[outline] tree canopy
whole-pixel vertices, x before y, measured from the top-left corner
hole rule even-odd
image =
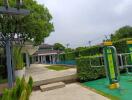
[[[53,48],[55,49],[53,50],[57,50],[64,51],[65,49],[65,48],[62,44],[58,43],[55,43]]]
[[[15,33],[16,35],[16,33],[20,35],[27,40],[28,39],[33,40],[33,42],[37,45],[41,43],[45,37],[48,37],[51,32],[54,31],[54,27],[52,21],[51,23],[52,18],[51,14],[50,14],[48,9],[43,5],[37,3],[36,1],[32,0],[23,0],[24,3],[21,8],[24,8],[30,10],[31,13],[27,16],[20,16],[20,15],[9,17],[11,16],[5,15],[0,15],[0,33],[1,31],[4,35],[8,35],[9,37],[9,34]],[[17,0],[9,0],[9,3],[11,7],[16,7],[15,2]],[[0,0],[0,6],[2,6],[2,1],[4,0]]]
[[[132,27],[130,26],[125,26],[123,27],[122,27],[119,29],[113,34],[111,34],[111,40],[115,40],[113,41],[118,40],[124,38],[132,38]]]

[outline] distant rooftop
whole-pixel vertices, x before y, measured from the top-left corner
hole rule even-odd
[[[45,44],[41,44],[39,47],[39,49],[48,48],[53,48],[53,45]]]
[[[63,53],[61,51],[55,50],[49,50],[45,51],[43,50],[39,50],[37,51],[33,54],[34,56],[41,55],[45,55],[58,54]]]
[[[41,55],[46,55],[57,54],[64,53],[62,51],[56,50],[53,49],[53,45],[46,44],[42,44],[38,47],[40,48],[33,54],[34,56]]]

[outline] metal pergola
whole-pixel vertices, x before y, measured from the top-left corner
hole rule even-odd
[[[12,45],[13,41],[17,41],[19,42],[23,40],[22,38],[18,38],[16,39],[14,35],[16,34],[12,33],[10,35],[6,35],[1,32],[0,33],[0,45],[5,48],[6,54],[6,63],[7,67],[8,79],[8,87],[11,88],[13,87],[14,77],[13,79],[14,75],[14,69],[12,55]],[[1,16],[6,15],[10,16],[12,19],[12,16],[21,15],[25,16],[31,13],[30,12],[30,11],[25,9],[21,9],[21,5],[23,4],[22,0],[16,0],[16,8],[13,8],[9,6],[8,0],[3,0],[3,6],[0,7],[0,14]],[[3,24],[1,23],[0,23],[1,25]]]

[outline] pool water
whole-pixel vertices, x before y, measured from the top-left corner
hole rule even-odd
[[[112,95],[114,97],[118,98],[120,100],[132,100],[132,76],[130,75],[121,75],[120,78],[120,83],[119,81],[120,85],[120,87],[121,88],[112,90],[108,88],[108,80],[105,78],[96,80],[83,83],[83,85],[87,86],[88,87],[92,88],[103,93],[107,95]]]
[[[76,61],[74,60],[68,60],[64,61],[60,61],[55,64],[59,64],[72,65],[76,65]]]

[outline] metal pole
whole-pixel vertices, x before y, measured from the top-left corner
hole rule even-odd
[[[8,38],[6,41],[6,58],[7,62],[6,60],[7,65],[8,79],[8,87],[11,88],[13,87],[13,79],[12,72],[12,68],[11,64],[12,66],[11,61],[11,47],[10,40]]]
[[[30,62],[28,53],[26,53],[26,67],[29,68],[30,66]]]
[[[13,56],[13,44],[11,44],[11,55],[12,67],[12,77],[14,83],[15,80],[15,69]]]
[[[3,5],[4,5],[7,10],[9,6],[8,0],[3,0]]]

